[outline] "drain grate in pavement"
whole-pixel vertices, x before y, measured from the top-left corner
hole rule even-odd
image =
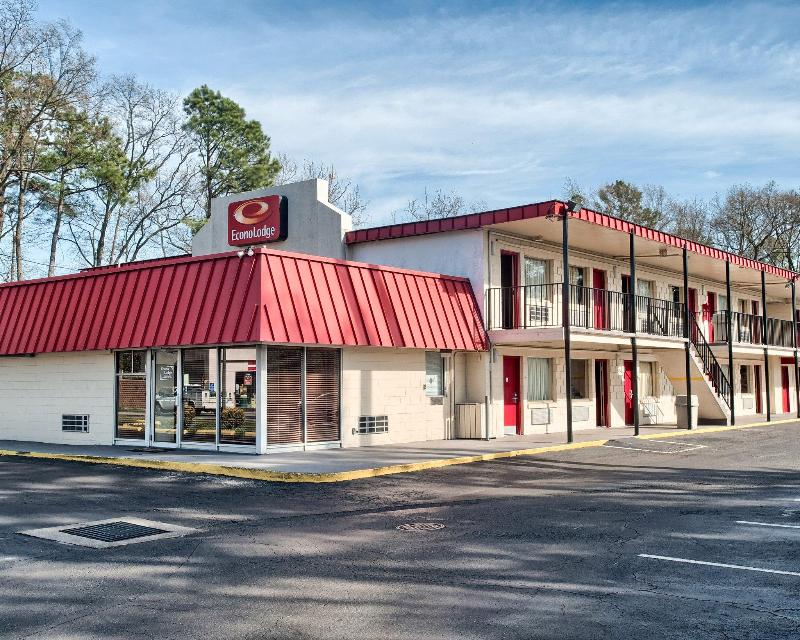
[[[699,449],[706,447],[702,445],[676,441],[656,440],[642,440],[635,437],[625,438],[610,440],[603,445],[605,447],[653,453],[672,454],[682,453]]]
[[[423,532],[439,530],[445,528],[445,525],[441,523],[429,522],[421,522],[417,523],[407,523],[396,526],[397,530],[408,531]]]
[[[124,521],[115,521],[106,523],[66,529],[61,530],[62,533],[104,542],[116,542],[130,540],[143,537],[166,533],[166,530]]]
[[[127,517],[88,522],[75,523],[67,526],[51,527],[17,532],[22,535],[68,544],[96,548],[105,548],[163,539],[181,537],[196,532],[196,529],[136,518]]]

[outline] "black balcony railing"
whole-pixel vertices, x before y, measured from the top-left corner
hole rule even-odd
[[[602,289],[569,285],[569,319],[572,327],[631,333],[634,325],[637,332],[654,335],[676,337],[683,337],[683,304],[674,302]],[[521,329],[562,326],[562,283],[549,283],[548,284],[493,288],[487,292],[487,329]]]
[[[703,334],[702,330],[698,327],[696,319],[692,313],[690,316],[690,331],[691,341],[696,353],[702,364],[703,370],[716,393],[729,407],[730,405],[730,383],[724,370],[714,354],[712,349]]]
[[[766,332],[764,332],[763,317],[759,315],[748,314],[737,312],[731,312],[731,320],[733,341],[736,343],[777,346],[790,348],[794,347],[793,336],[793,321],[773,318],[767,318]],[[728,342],[728,332],[726,312],[722,311],[714,314],[712,319],[713,327],[713,342]]]

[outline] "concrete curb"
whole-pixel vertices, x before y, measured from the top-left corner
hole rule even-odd
[[[0,450],[0,457],[16,457],[110,465],[231,477],[254,480],[289,483],[334,483],[432,469],[478,462],[603,446],[610,439],[599,439],[578,443],[563,444],[433,460],[340,472],[319,473],[281,472],[212,464],[137,459],[6,450]],[[797,418],[785,420],[741,425],[697,428],[690,431],[673,431],[638,436],[642,439],[660,439],[698,435],[751,428],[774,426],[797,422]]]

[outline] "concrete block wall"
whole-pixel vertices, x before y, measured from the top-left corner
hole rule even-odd
[[[113,354],[106,352],[81,352],[60,354],[44,354],[22,358],[0,358],[0,439],[7,439],[68,444],[96,444],[109,445],[113,443],[115,415],[114,393],[115,375]],[[90,433],[61,432],[62,414],[90,414]]]
[[[452,395],[441,398],[431,398],[425,394],[425,351],[416,349],[346,348],[342,351],[342,416],[341,431],[343,447],[349,447],[444,439],[448,437],[451,423]],[[361,435],[352,431],[358,427],[359,418],[363,415],[388,415],[389,432],[384,434]],[[452,381],[454,373],[451,365],[448,378]]]

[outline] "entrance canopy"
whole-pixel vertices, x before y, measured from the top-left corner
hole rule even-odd
[[[487,341],[470,283],[465,279],[285,252],[256,249],[251,257],[234,252],[195,257],[180,257],[94,269],[76,274],[0,285],[0,355],[33,355],[37,353],[256,343],[308,344],[466,350],[485,350]]]

